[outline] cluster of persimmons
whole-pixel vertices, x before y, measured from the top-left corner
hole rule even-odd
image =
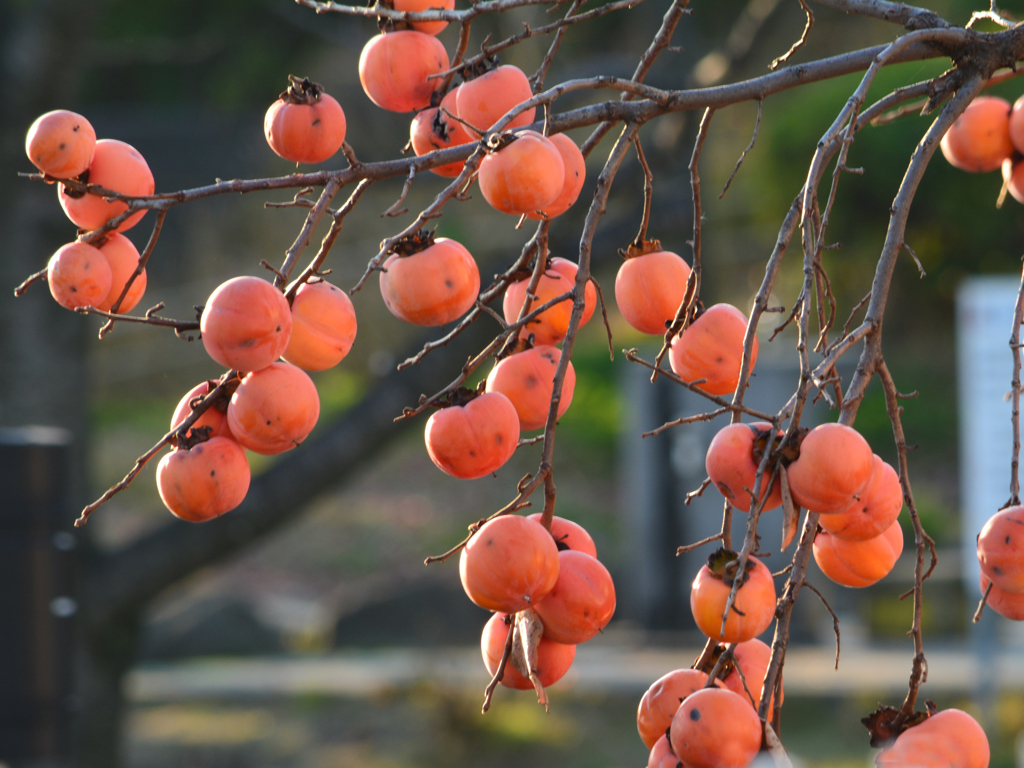
[[[1001,97],[981,96],[974,99],[943,137],[940,146],[944,156],[954,166],[964,171],[984,173],[1001,169],[1005,188],[1015,200],[1024,204],[1024,97],[1018,98],[1013,105]]]

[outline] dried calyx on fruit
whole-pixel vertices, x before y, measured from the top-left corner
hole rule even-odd
[[[736,580],[739,572],[739,553],[722,547],[710,554],[707,559],[707,566],[715,578],[724,582],[730,588]],[[740,581],[741,585],[745,583],[756,566],[756,562],[748,557]]]

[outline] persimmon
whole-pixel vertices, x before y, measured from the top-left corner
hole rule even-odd
[[[513,405],[505,395],[497,392],[488,392],[474,398],[464,405],[453,405],[434,412],[428,420],[425,430],[425,442],[429,456],[437,467],[448,474],[461,479],[476,479],[495,471],[511,458],[517,447],[520,433],[518,416]]]
[[[298,446],[308,435],[316,424],[320,409],[318,393],[314,384],[307,374],[296,366],[280,362],[276,362],[260,370],[254,371],[244,376],[231,398],[227,413],[229,427],[236,440],[246,448],[262,455],[275,455]]]
[[[460,554],[459,568],[461,581],[466,593],[474,603],[489,610],[514,613],[537,605],[554,587],[558,578],[560,562],[559,553],[549,532],[537,522],[518,515],[510,514],[495,518],[484,524],[469,540]]]
[[[70,309],[87,306],[97,306],[104,301],[110,291],[112,283],[112,272],[106,257],[98,248],[86,243],[75,242],[64,245],[51,256],[47,268],[47,280],[52,297],[64,307]]]
[[[308,371],[325,370],[335,366],[348,355],[357,333],[357,322],[354,307],[348,295],[333,284],[321,280],[314,283],[305,283],[297,290],[291,306],[292,330],[283,356],[286,361]]]
[[[393,315],[407,322],[424,326],[442,325],[463,316],[476,302],[480,288],[479,270],[470,252],[457,241],[442,237],[435,238],[430,234],[420,234],[421,240],[407,250],[393,254],[385,260],[379,279],[380,290],[386,306]]]
[[[1024,162],[1016,161],[1012,158],[1007,158],[1002,165],[1002,176],[1008,191],[1012,197],[1020,203],[1024,203]]]
[[[757,638],[736,644],[733,653],[733,664],[728,673],[721,678],[721,683],[728,689],[738,694],[753,706],[755,710],[759,707],[763,691],[763,683],[771,659],[771,647]],[[774,705],[774,694],[769,701],[769,714],[772,710]],[[784,699],[784,690],[780,699],[780,706]]]
[[[596,558],[584,553],[567,549],[559,552],[559,574],[555,586],[534,608],[544,624],[544,635],[557,642],[576,645],[585,642],[593,637],[605,627],[614,613],[616,602],[614,583],[607,569]]]
[[[1006,618],[1016,621],[1024,621],[1024,593],[1017,593],[1004,590],[993,584],[986,600],[986,605],[999,614]],[[982,572],[980,576],[980,588],[983,595],[991,582],[989,578]]]
[[[899,522],[894,522],[887,530],[875,537],[860,541],[848,541],[823,530],[817,533],[813,546],[813,556],[821,571],[833,581],[844,586],[857,588],[870,586],[886,576],[892,570],[902,551],[903,545],[903,535]]]
[[[345,139],[347,124],[344,112],[337,100],[325,92],[320,84],[290,76],[291,84],[270,107],[265,115],[264,128],[265,137],[271,149],[282,158],[299,163],[319,163],[333,156],[341,147]]]
[[[92,161],[80,180],[129,196],[151,196],[155,190],[154,178],[143,156],[129,144],[114,139],[103,139],[96,142]],[[69,219],[79,227],[88,230],[98,229],[111,219],[126,211],[129,204],[119,200],[106,201],[102,195],[76,192],[65,188],[65,184],[59,184],[58,191],[60,204]],[[145,214],[145,209],[128,216],[114,231],[123,232],[136,225]]]
[[[844,511],[863,499],[871,481],[875,465],[873,452],[865,439],[854,428],[838,423],[826,423],[813,428],[801,441],[799,457],[788,466],[788,480],[793,499],[797,504],[819,514],[830,514]]]
[[[582,526],[570,520],[553,515],[550,532],[559,550],[568,549],[581,552],[597,558],[596,547],[591,536]],[[543,513],[533,513],[527,518],[540,523]]]
[[[233,439],[227,422],[226,409],[226,397],[223,411],[216,403],[202,413],[191,429],[196,430],[205,427],[210,427],[210,437],[228,437]],[[192,414],[194,404],[206,396],[212,389],[210,382],[204,381],[192,388],[178,403],[171,418],[170,429],[175,429]]]
[[[1017,99],[1012,105],[1009,120],[1009,131],[1012,144],[1017,151],[1024,154],[1024,96]]]
[[[164,456],[159,463],[156,474],[158,491],[165,505],[175,516],[190,522],[203,522],[217,517],[237,507],[244,499],[250,483],[250,470],[243,448],[228,437],[213,437],[190,448],[179,448]]]
[[[702,567],[692,585],[690,600],[691,609],[698,628],[707,636],[719,642],[736,643],[752,639],[766,630],[775,616],[776,594],[771,573],[766,566],[754,557],[748,557],[747,565],[733,604],[722,629],[726,606],[734,581],[737,577],[738,554],[721,548],[708,557],[708,563]]]
[[[683,700],[693,693],[704,688],[707,682],[708,674],[699,670],[691,669],[677,669],[663,676],[654,682],[644,694],[639,703],[637,715],[637,725],[640,736],[649,749],[653,748],[659,737],[663,738],[675,714]]]
[[[706,309],[679,335],[672,341],[669,353],[670,366],[675,373],[689,383],[703,379],[698,388],[712,395],[722,395],[734,392],[739,380],[747,318],[738,308],[727,304],[717,304]],[[758,352],[758,340],[754,335],[752,349],[751,372],[756,364]]]
[[[991,96],[979,96],[971,102],[942,138],[940,144],[943,155],[954,167],[971,172],[987,172],[999,169],[1004,160],[1012,155],[1014,150],[1010,129],[1011,105],[1004,99]]]
[[[470,125],[484,132],[489,131],[509,110],[534,96],[528,78],[519,68],[512,65],[503,65],[463,83],[460,87],[457,99],[458,115]],[[532,106],[515,117],[505,126],[504,131],[533,124],[536,109]]]
[[[554,218],[564,213],[575,203],[579,196],[586,178],[586,170],[585,161],[582,152],[573,140],[562,132],[548,138],[561,154],[565,171],[562,189],[557,198],[538,212],[527,213],[527,218],[537,220]]]
[[[573,304],[569,298],[550,307],[528,322],[521,332],[522,339],[532,335],[536,345],[554,345],[563,341],[568,330]],[[548,265],[537,286],[535,299],[531,304],[531,311],[573,289],[578,268],[574,262],[558,257],[550,258]],[[517,321],[527,298],[526,293],[531,279],[527,278],[507,286],[503,301],[503,314],[506,322],[513,323]],[[584,291],[584,309],[580,324],[581,328],[589,321],[596,307],[596,291],[589,280]]]
[[[551,686],[563,677],[571,666],[576,652],[576,647],[555,642],[543,636],[538,644],[537,655],[537,671],[541,684],[545,687]],[[481,638],[481,649],[484,665],[491,676],[496,672],[502,658],[510,627],[505,621],[507,614],[499,612],[494,614],[485,625]],[[506,664],[500,683],[506,687],[518,690],[529,690],[534,688],[533,683],[519,672],[509,660]]]
[[[67,179],[77,177],[87,169],[92,161],[96,142],[95,130],[89,121],[81,115],[67,110],[55,110],[39,116],[31,125],[26,135],[25,146],[27,157],[41,172],[57,179]]]
[[[374,104],[389,111],[408,112],[429,106],[433,92],[442,84],[443,78],[427,79],[432,75],[437,75],[449,68],[449,60],[443,44],[430,34],[414,30],[401,30],[377,35],[367,42],[361,53],[358,66],[360,81],[364,91]]]
[[[454,0],[393,0],[394,10],[405,12],[420,12],[432,10],[454,10]],[[414,30],[430,35],[436,35],[447,26],[449,22],[443,21],[429,21],[409,22]]]
[[[208,298],[201,316],[200,323],[203,344],[210,357],[226,367],[244,372],[261,370],[275,361],[286,350],[293,326],[291,309],[282,292],[266,281],[253,276],[241,276],[229,280],[219,286]]]
[[[889,528],[897,519],[903,505],[903,493],[899,478],[894,468],[875,454],[873,460],[873,471],[871,481],[859,500],[849,508],[839,513],[821,515],[819,525],[827,531],[842,539],[853,540],[866,540],[879,535]]]
[[[713,438],[706,455],[705,466],[709,477],[721,493],[739,510],[749,512],[753,507],[753,499],[748,490],[753,490],[758,469],[772,431],[771,423],[755,422],[750,424],[738,423],[724,427]],[[767,493],[768,486],[771,481],[771,470],[767,469],[761,480],[761,498],[765,500],[762,507],[763,512],[782,505],[781,482],[776,478],[772,484],[771,492]]]
[[[711,687],[695,692],[684,700],[673,717],[669,739],[675,753],[687,768],[746,768],[760,750],[763,725],[747,699],[730,690]]]
[[[126,284],[139,265],[140,255],[132,242],[126,237],[118,233],[113,233],[99,249],[106,257],[112,273],[111,289],[106,297],[96,308],[106,311],[112,310],[114,304],[120,296]],[[120,314],[126,313],[135,307],[144,295],[147,284],[146,270],[143,268],[116,311]]]
[[[1024,593],[1024,506],[1011,506],[997,512],[985,523],[977,538],[977,555],[981,570],[996,586],[1005,591],[1016,593]]]
[[[564,186],[565,166],[560,152],[549,139],[533,131],[524,131],[516,135],[506,134],[497,144],[497,148],[488,153],[479,164],[478,183],[485,200],[498,211],[518,216],[542,210],[558,198]],[[470,83],[460,86],[460,97],[462,92]],[[459,116],[466,120],[460,107]]]
[[[555,373],[560,361],[561,352],[558,348],[548,345],[543,345],[510,355],[497,363],[486,379],[486,390],[500,392],[506,395],[514,406],[519,417],[521,431],[541,429],[546,423],[553,390]],[[557,415],[560,419],[571,404],[576,378],[574,369],[570,360],[563,381]]]
[[[647,768],[681,768],[682,764],[673,752],[666,733],[662,732],[660,736],[651,749],[648,760]]]
[[[657,250],[651,252],[626,258],[617,273],[615,284],[616,303],[623,316],[630,325],[643,333],[663,336],[669,323],[673,320],[685,295],[687,282],[692,271],[689,266],[676,252]]]
[[[474,140],[468,130],[457,120],[451,118],[444,110],[457,116],[456,102],[458,87],[447,93],[441,101],[440,106],[422,110],[415,115],[410,126],[410,139],[414,152],[418,156],[437,150],[468,143]],[[454,178],[460,174],[464,166],[464,160],[431,168],[432,172],[443,177]]]
[[[990,759],[990,748],[985,732],[973,717],[959,709],[946,709],[933,714],[922,722],[903,731],[890,748],[882,751],[876,758],[877,768],[988,768]]]

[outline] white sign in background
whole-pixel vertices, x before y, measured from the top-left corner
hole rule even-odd
[[[983,525],[1009,498],[1012,440],[1011,403],[1007,396],[1011,389],[1012,359],[1009,341],[1012,331],[1014,309],[1020,280],[1016,275],[967,278],[959,287],[956,298],[957,376],[959,423],[961,518],[964,584],[968,595],[980,595],[979,570],[976,553],[976,537]]]

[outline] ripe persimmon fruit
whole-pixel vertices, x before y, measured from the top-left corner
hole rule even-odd
[[[527,75],[514,65],[502,65],[486,73],[466,81],[460,86],[457,99],[458,115],[470,125],[484,132],[489,131],[509,110],[534,96]],[[530,107],[511,120],[503,129],[509,130],[533,124],[536,108]]]
[[[765,451],[769,449],[768,439],[772,431],[772,424],[765,422],[755,422],[750,424],[738,423],[724,427],[713,438],[706,455],[705,466],[709,477],[721,493],[738,509],[749,513],[753,507],[753,499],[750,492],[754,489],[756,474]],[[782,504],[781,483],[777,478],[772,482],[771,469],[767,468],[761,480],[761,498],[765,500],[762,507],[762,512],[776,508]],[[772,486],[770,494],[766,492],[770,482]]]
[[[99,249],[87,243],[73,242],[63,246],[52,255],[47,265],[47,280],[52,297],[64,307],[70,309],[87,306],[97,306],[103,302],[109,293],[112,283],[112,273],[107,259]]]
[[[448,69],[449,60],[443,44],[430,34],[414,30],[400,30],[379,34],[368,41],[362,50],[358,66],[360,81],[364,91],[374,104],[389,111],[406,112],[429,107],[432,93],[442,84],[443,78],[429,78]]]
[[[379,279],[380,290],[386,306],[393,315],[407,322],[424,326],[439,326],[463,316],[476,302],[480,288],[479,270],[470,252],[457,241],[442,237],[434,238],[433,234],[424,230],[396,246],[399,250],[385,260]]]
[[[1012,158],[1007,158],[1002,165],[1002,177],[1009,193],[1018,203],[1024,203],[1024,162],[1016,161]],[[1021,131],[1024,132],[1024,126]]]
[[[711,687],[695,692],[684,700],[673,717],[669,738],[673,750],[687,768],[746,768],[760,750],[762,735],[761,721],[747,699],[730,690]]]
[[[318,393],[310,377],[301,369],[288,363],[276,362],[264,368],[245,375],[232,396],[227,411],[228,425],[236,440],[246,448],[262,455],[275,455],[298,446],[308,435],[316,424],[320,409]]]
[[[156,474],[158,491],[165,505],[175,516],[190,522],[203,522],[217,517],[237,507],[244,499],[250,483],[250,470],[243,448],[232,439],[225,437],[213,437],[190,448],[179,448],[164,456],[159,463]]]
[[[875,454],[873,460],[873,471],[870,483],[859,499],[850,508],[839,513],[820,515],[819,524],[822,528],[840,538],[850,540],[865,540],[880,535],[896,521],[903,506],[903,493],[899,478],[894,468]]]
[[[452,119],[444,110],[458,116],[456,102],[458,87],[446,93],[439,106],[422,110],[415,115],[410,126],[410,139],[414,152],[418,156],[437,150],[468,143],[475,140],[459,120]],[[462,172],[465,162],[461,161],[430,168],[432,172],[443,177],[454,178]]]
[[[494,147],[479,164],[478,183],[485,200],[498,211],[518,216],[542,210],[557,200],[563,188],[565,179],[565,166],[560,152],[549,139],[533,131],[524,131],[518,134],[503,134],[493,143]],[[460,86],[460,95],[468,87],[467,83]],[[458,114],[465,119],[461,106]]]
[[[548,344],[512,354],[498,362],[486,379],[486,391],[496,391],[505,394],[513,404],[519,417],[521,432],[544,428],[547,421],[556,370],[560,362],[561,350]],[[567,367],[558,404],[557,417],[561,417],[571,404],[576,378],[571,360]]]
[[[270,147],[279,157],[299,163],[319,163],[333,156],[341,147],[345,138],[347,126],[345,114],[337,100],[325,92],[322,86],[309,80],[289,76],[291,84],[268,109],[264,122],[264,133]]]
[[[253,276],[241,276],[229,280],[219,286],[209,297],[202,312],[200,323],[203,344],[210,357],[224,366],[243,372],[256,371],[265,368],[275,361],[287,348],[293,325],[291,309],[282,292],[266,281]]]
[[[96,134],[90,122],[83,116],[67,110],[55,110],[39,116],[31,125],[26,136],[25,147],[29,160],[43,173],[59,179],[67,179],[77,177],[87,169],[92,161],[96,142]]]
[[[749,557],[735,600],[722,629],[726,606],[734,582],[737,577],[738,554],[728,550],[720,549],[708,556],[708,563],[702,567],[692,585],[690,600],[691,609],[698,628],[707,636],[719,642],[737,643],[752,639],[766,630],[774,618],[776,603],[776,593],[771,573],[766,566],[754,557]]]
[[[977,538],[977,554],[981,570],[996,586],[1005,591],[1016,593],[1024,593],[1024,506],[1017,505],[1005,508],[996,513],[985,523]]]
[[[308,371],[326,370],[340,363],[349,353],[357,333],[357,322],[354,307],[348,295],[333,284],[322,280],[311,283],[307,282],[298,288],[291,306],[292,330],[283,356],[286,361]]]
[[[103,139],[96,142],[92,160],[81,180],[115,192],[130,196],[151,196],[155,190],[154,178],[143,156],[129,144],[114,139]],[[95,230],[128,209],[128,204],[119,200],[106,201],[101,195],[70,191],[62,183],[58,187],[59,201],[68,218],[79,227],[88,230]],[[114,230],[122,233],[134,226],[145,214],[146,210],[140,210],[129,217]]]
[[[1002,98],[990,96],[979,96],[971,102],[942,138],[940,144],[943,155],[954,167],[971,172],[987,172],[999,169],[1004,160],[1012,155],[1014,150],[1010,129],[1011,104]]]
[[[524,339],[532,335],[536,345],[554,345],[563,341],[567,333],[573,307],[572,299],[567,299],[548,308],[526,324],[519,335]],[[547,267],[537,286],[535,299],[531,304],[531,312],[544,304],[573,289],[578,268],[574,262],[558,257],[549,259]],[[516,322],[526,301],[530,277],[507,286],[503,301],[503,314],[507,324]],[[597,297],[593,284],[588,281],[584,293],[584,309],[580,324],[581,328],[589,321],[596,307]]]
[[[838,423],[826,423],[813,428],[801,441],[799,457],[788,466],[788,480],[794,502],[816,513],[827,514],[842,512],[863,499],[871,481],[874,469],[874,455],[867,441],[854,428]]]
[[[722,685],[738,694],[753,706],[755,710],[759,707],[763,691],[764,679],[771,659],[771,647],[757,638],[736,644],[733,653],[733,663],[728,673],[721,678]],[[772,710],[774,703],[773,695],[769,703],[769,714]],[[779,704],[784,701],[784,690]]]
[[[813,543],[813,556],[820,569],[831,580],[844,586],[857,588],[870,586],[886,576],[891,571],[902,552],[904,535],[898,522],[894,522],[882,533],[875,537],[860,541],[845,540],[824,530],[818,532]]]
[[[576,652],[576,647],[555,642],[542,636],[537,649],[537,673],[541,683],[545,688],[559,681],[566,673],[571,666]],[[494,614],[485,625],[481,638],[481,649],[484,665],[491,676],[496,672],[502,658],[510,627],[505,622],[507,614],[499,612]],[[518,690],[529,690],[534,688],[533,683],[516,669],[510,660],[506,665],[500,683],[506,687]]]
[[[585,161],[582,152],[573,140],[563,133],[548,137],[552,144],[558,149],[563,161],[565,173],[562,190],[552,203],[545,206],[538,212],[527,213],[527,218],[537,220],[554,218],[564,213],[575,203],[579,196],[586,178],[586,170]]]
[[[394,10],[404,12],[420,12],[432,10],[454,10],[454,0],[393,0]],[[429,21],[409,22],[414,30],[430,35],[436,35],[448,26],[448,21]]]
[[[511,458],[517,447],[520,433],[518,413],[506,396],[498,392],[488,392],[474,397],[463,405],[454,404],[434,412],[427,422],[424,437],[429,456],[437,467],[448,474],[460,479],[476,479],[495,471]]]
[[[637,725],[640,736],[648,748],[653,748],[659,738],[664,738],[666,731],[671,725],[672,719],[683,700],[693,693],[704,688],[707,682],[708,674],[697,669],[677,669],[663,676],[654,682],[644,694],[639,703],[637,715]]]
[[[688,382],[704,379],[698,388],[712,395],[725,395],[735,391],[740,375],[744,341],[748,319],[737,307],[726,304],[716,304],[704,311],[679,335],[672,341],[669,353],[670,366],[677,375]],[[754,335],[752,349],[751,372],[756,364],[758,352],[758,340]]]
[[[965,712],[955,709],[947,709],[935,713],[920,723],[902,732],[891,747],[882,751],[876,758],[877,768],[988,768],[990,759],[990,748],[986,734],[974,718]]]
[[[495,518],[484,524],[469,540],[460,554],[459,569],[461,582],[467,595],[476,604],[489,610],[514,613],[537,605],[554,587],[558,578],[560,561],[558,549],[548,531],[537,522],[518,515],[510,514]]]
[[[111,289],[106,297],[96,308],[106,311],[112,310],[114,304],[120,296],[127,282],[139,265],[140,255],[132,242],[126,237],[118,233],[112,233],[99,248],[107,259],[112,275]],[[147,284],[146,270],[143,268],[118,308],[117,313],[124,314],[134,308],[143,297]]]
[[[1024,593],[1017,593],[1004,590],[993,584],[986,599],[986,605],[997,613],[1010,620],[1019,621],[1024,620]],[[989,587],[991,581],[982,571],[980,575],[980,588],[983,595]]]
[[[550,532],[559,551],[566,549],[582,552],[596,558],[596,547],[590,534],[580,525],[570,520],[553,515]],[[527,518],[540,523],[543,513],[533,513]]]
[[[557,642],[576,645],[587,641],[603,629],[611,619],[615,609],[616,601],[614,584],[607,568],[595,558],[584,553],[567,549],[558,552],[559,564],[558,579],[552,589],[534,608],[544,624],[544,635]]]
[[[668,324],[673,320],[685,295],[687,282],[691,272],[689,265],[678,255],[670,251],[656,250],[650,252],[627,257],[618,270],[615,283],[616,303],[623,316],[630,325],[643,333],[655,335],[664,335]]]
[[[667,734],[663,731],[651,749],[648,760],[647,768],[680,768],[682,764],[672,750]]]
[[[205,427],[210,427],[210,437],[233,437],[228,426],[226,413],[227,399],[225,399],[223,411],[216,403],[202,413],[191,429],[196,430]],[[205,397],[212,389],[210,382],[204,381],[192,388],[177,404],[171,418],[170,429],[174,430],[193,413],[193,404]]]

